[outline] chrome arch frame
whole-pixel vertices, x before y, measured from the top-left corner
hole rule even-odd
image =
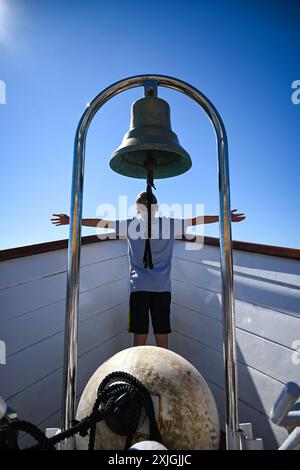
[[[77,343],[79,296],[79,277],[81,242],[81,225],[83,198],[84,172],[86,138],[90,123],[99,109],[113,97],[122,92],[140,86],[144,86],[149,82],[178,91],[186,95],[196,102],[207,114],[213,125],[217,139],[218,161],[219,210],[220,254],[222,285],[223,345],[225,380],[226,427],[226,441],[228,449],[242,449],[241,434],[239,427],[236,341],[233,284],[233,271],[232,248],[230,190],[227,135],[224,124],[217,110],[204,94],[188,83],[172,77],[161,75],[150,74],[130,77],[117,82],[111,85],[98,94],[88,105],[79,122],[75,136],[71,198],[70,227],[68,251],[68,262],[66,304],[64,357],[63,388],[62,417],[62,429],[69,429],[75,416],[77,361]]]

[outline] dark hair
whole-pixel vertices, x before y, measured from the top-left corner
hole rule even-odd
[[[145,190],[144,192],[140,192],[136,198],[136,204],[140,204],[146,206],[147,202],[147,194]],[[152,193],[151,202],[151,204],[157,204],[157,200],[156,196]]]

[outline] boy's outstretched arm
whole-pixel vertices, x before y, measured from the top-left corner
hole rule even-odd
[[[207,224],[214,223],[219,221],[219,216],[217,215],[201,215],[203,216],[199,216],[185,220],[186,226],[194,226],[202,224]],[[238,222],[242,221],[247,217],[242,213],[234,213],[238,210],[236,209],[232,209],[231,212],[231,221],[234,222]]]
[[[82,226],[94,227],[111,228],[115,228],[116,221],[113,221],[101,219],[95,218],[97,219],[90,219],[84,218],[86,219],[82,219]],[[53,214],[51,220],[52,224],[57,226],[64,225],[68,225],[69,223],[69,216],[65,214]]]

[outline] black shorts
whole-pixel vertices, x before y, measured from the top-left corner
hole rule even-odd
[[[130,294],[129,316],[128,321],[128,331],[137,334],[147,334],[149,327],[149,311],[150,311],[153,329],[154,334],[166,334],[171,333],[170,322],[170,314],[171,292],[159,292],[137,291]]]

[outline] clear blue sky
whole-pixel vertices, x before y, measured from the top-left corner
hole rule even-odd
[[[223,118],[228,132],[232,206],[246,213],[247,221],[233,225],[233,239],[299,248],[300,217],[299,150],[300,107],[291,102],[291,82],[300,78],[299,61],[300,9],[298,1],[236,1],[232,0],[198,1],[154,0],[150,1],[0,0],[0,79],[5,81],[7,89],[7,105],[0,105],[1,205],[1,248],[20,246],[68,237],[68,228],[51,226],[50,219],[52,212],[69,212],[73,143],[76,126],[85,106],[99,91],[116,81],[135,74],[158,73],[177,77],[191,83],[202,91],[213,101]],[[157,181],[157,197],[165,203],[204,203],[206,214],[218,214],[217,164],[215,137],[207,117],[190,99],[170,90],[160,89],[160,96],[170,102],[173,129],[192,157],[193,168],[180,177]],[[94,119],[88,136],[84,201],[84,217],[96,217],[96,207],[103,202],[117,203],[119,195],[127,195],[130,202],[145,185],[141,180],[129,179],[112,172],[108,164],[110,155],[120,142],[129,125],[131,102],[142,96],[143,90],[139,88],[120,95],[111,100]],[[218,236],[218,224],[205,228],[206,235]],[[93,229],[83,229],[84,234],[94,233]]]

